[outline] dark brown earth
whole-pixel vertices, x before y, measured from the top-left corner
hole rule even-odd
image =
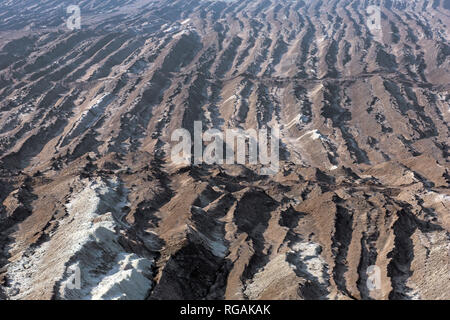
[[[231,1],[139,1],[131,0],[81,1],[82,30],[69,31],[65,25],[67,1],[25,1],[1,1],[0,11],[0,299],[450,299],[450,169],[449,165],[450,75],[450,0],[383,1],[382,12],[382,38],[378,38],[367,28],[367,7],[376,2],[351,0],[295,1],[257,0]],[[181,166],[170,162],[171,132],[182,127],[192,131],[194,121],[202,121],[204,128],[232,128],[257,129],[278,124],[281,130],[281,165],[275,176],[260,176],[259,165]],[[370,265],[379,267],[380,288],[370,291],[366,284]],[[81,270],[81,289],[71,289],[69,285],[72,267]]]

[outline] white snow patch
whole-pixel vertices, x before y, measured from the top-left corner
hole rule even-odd
[[[321,284],[326,284],[327,279],[323,276],[327,274],[327,265],[324,259],[320,256],[321,249],[320,245],[316,243],[306,241],[302,241],[295,244],[292,248],[293,252],[297,255],[299,263],[296,263],[293,267],[296,269],[300,268],[304,272],[312,276]]]
[[[136,254],[127,254],[121,253],[118,258],[115,268],[106,276],[99,283],[91,292],[92,298],[94,300],[121,300],[126,299],[137,300],[141,300],[145,299],[152,284],[148,277],[151,275],[152,262],[146,259],[139,258]]]
[[[23,299],[36,292],[51,292],[55,286],[60,288],[56,294],[62,299],[101,299],[118,298],[144,299],[152,286],[151,273],[152,260],[141,258],[134,254],[128,254],[119,242],[119,230],[127,228],[127,224],[122,221],[123,216],[122,209],[127,203],[127,195],[123,188],[117,180],[103,181],[100,177],[92,181],[84,180],[82,190],[74,194],[66,205],[67,215],[59,221],[59,226],[50,236],[50,240],[44,243],[29,254],[22,257],[8,266],[7,275],[12,284],[6,293],[14,299]],[[81,288],[71,288],[74,267],[79,268],[81,275]]]
[[[309,131],[298,138],[296,139],[299,140],[300,140],[306,137],[310,137],[312,140],[323,139],[323,137],[320,132],[317,129]]]

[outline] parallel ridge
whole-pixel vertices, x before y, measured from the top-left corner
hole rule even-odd
[[[449,27],[450,3],[446,0],[384,1],[382,5],[382,39],[376,37],[367,26],[367,7],[378,1],[339,0],[307,1],[246,0],[242,1],[112,1],[81,1],[82,30],[69,31],[65,26],[65,8],[71,1],[30,1],[3,1],[0,5],[0,225],[0,295],[12,298],[83,298],[95,296],[95,290],[68,295],[64,285],[67,275],[62,268],[80,258],[83,268],[101,273],[98,282],[89,285],[103,287],[122,251],[135,254],[155,264],[146,275],[153,283],[144,298],[234,299],[281,298],[321,299],[326,298],[371,299],[448,298],[448,248],[450,241],[448,215],[450,66]],[[277,124],[281,126],[283,159],[281,173],[271,178],[259,176],[253,167],[201,167],[173,168],[168,158],[171,132],[181,127],[192,131],[194,120],[202,121],[205,128],[256,128]],[[107,270],[98,270],[84,255],[90,243],[51,269],[59,278],[42,280],[45,289],[24,286],[20,279],[25,251],[33,270],[45,270],[51,258],[38,255],[44,244],[58,255],[57,242],[67,231],[64,222],[72,214],[66,205],[93,185],[101,186],[91,192],[99,199],[97,213],[105,213],[101,189],[111,192],[121,207],[111,209],[122,250],[108,249]],[[367,270],[372,264],[381,267],[382,287],[377,293],[367,291]],[[120,184],[110,182],[117,177]]]

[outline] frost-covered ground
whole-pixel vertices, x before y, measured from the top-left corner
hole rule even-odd
[[[103,181],[100,177],[93,181],[85,180],[81,181],[82,187],[81,191],[72,195],[66,206],[66,216],[60,221],[57,229],[50,235],[50,239],[34,250],[33,255],[26,255],[9,266],[8,271],[12,285],[6,292],[14,299],[26,298],[31,290],[49,283],[53,283],[57,293],[56,299],[145,299],[152,285],[151,277],[153,261],[148,259],[142,258],[133,253],[127,253],[119,243],[120,231],[127,226],[122,220],[122,209],[127,203],[127,196],[126,191],[117,180]]]

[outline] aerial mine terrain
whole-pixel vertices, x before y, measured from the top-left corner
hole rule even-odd
[[[341,299],[450,299],[450,167],[449,163],[450,81],[450,0],[381,1],[380,31],[370,29],[368,7],[380,1],[338,0],[252,0],[230,1],[175,0],[80,0],[81,29],[71,30],[66,26],[68,1],[0,1],[0,299]],[[262,175],[260,164],[203,164],[181,165],[171,162],[171,133],[182,127],[192,132],[196,121],[201,121],[204,129],[257,129],[278,125],[280,129],[280,169],[273,175]],[[366,284],[374,265],[380,279],[375,290]],[[75,269],[81,271],[81,286],[74,289],[71,280]]]

